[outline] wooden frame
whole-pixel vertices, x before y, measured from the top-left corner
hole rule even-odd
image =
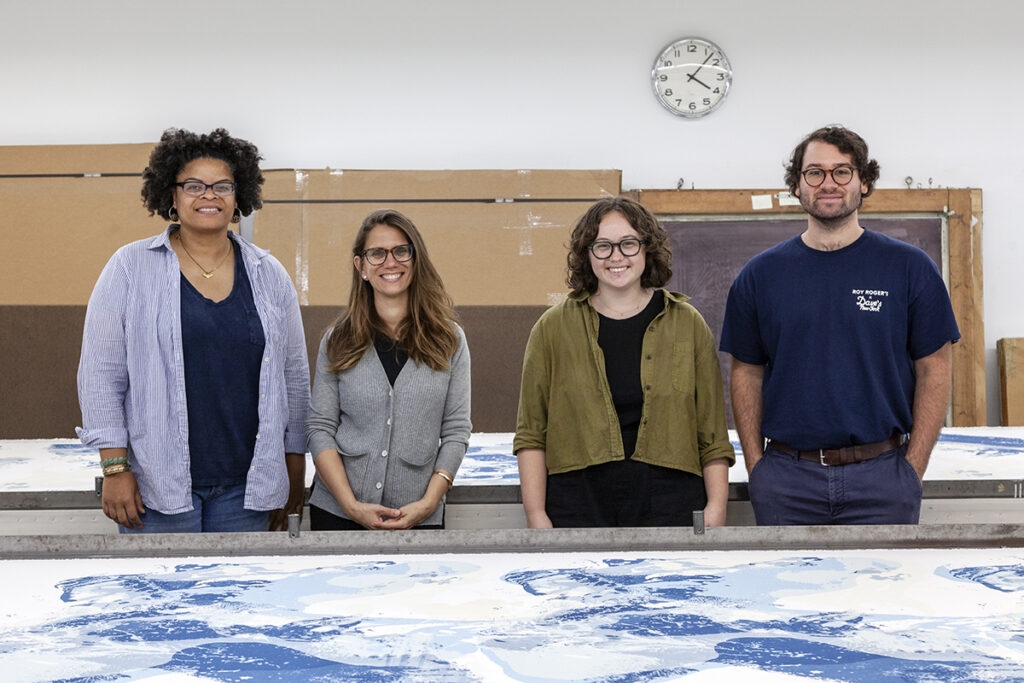
[[[863,215],[904,213],[945,215],[948,223],[948,266],[950,295],[962,338],[953,348],[952,426],[975,426],[987,424],[985,376],[985,346],[983,314],[982,245],[982,190],[945,188],[921,190],[877,190],[865,200],[859,212]],[[628,193],[657,215],[803,215],[800,205],[779,205],[780,193],[788,197],[784,190],[638,190]]]

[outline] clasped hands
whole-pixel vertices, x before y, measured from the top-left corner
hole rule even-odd
[[[377,504],[357,502],[345,511],[352,520],[370,530],[391,530],[410,529],[421,523],[433,512],[434,508],[424,501],[419,500],[399,508],[391,508]]]

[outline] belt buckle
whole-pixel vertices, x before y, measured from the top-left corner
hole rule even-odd
[[[820,464],[825,467],[830,467],[830,465],[824,461],[824,450],[826,449],[819,448],[819,456]]]

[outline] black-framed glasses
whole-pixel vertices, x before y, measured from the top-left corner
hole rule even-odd
[[[819,168],[812,168],[802,171],[801,173],[806,183],[812,187],[818,187],[823,183],[827,175],[831,175],[834,182],[839,185],[846,185],[850,183],[854,177],[855,169],[848,166],[840,166],[830,170]]]
[[[236,190],[236,183],[228,181],[219,181],[212,184],[208,184],[198,180],[191,179],[174,184],[181,188],[184,194],[195,197],[203,196],[207,189],[212,189],[214,194],[221,197],[234,195]]]
[[[414,248],[412,244],[398,245],[390,249],[382,248],[374,248],[363,250],[362,255],[369,264],[377,266],[385,263],[389,254],[399,263],[406,262],[412,259],[414,255]]]
[[[639,253],[640,249],[647,242],[637,238],[626,238],[615,243],[608,241],[597,241],[591,244],[588,248],[595,258],[603,260],[607,259],[611,257],[616,246],[624,257],[632,257]]]

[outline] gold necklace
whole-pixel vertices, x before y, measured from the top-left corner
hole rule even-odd
[[[227,259],[228,255],[232,253],[232,246],[229,237],[228,242],[229,247],[224,256],[218,264],[212,270],[208,271],[195,259],[184,244],[184,243],[179,232],[177,236],[179,243],[186,254],[201,271],[204,278],[209,280],[213,275],[224,263]]]

